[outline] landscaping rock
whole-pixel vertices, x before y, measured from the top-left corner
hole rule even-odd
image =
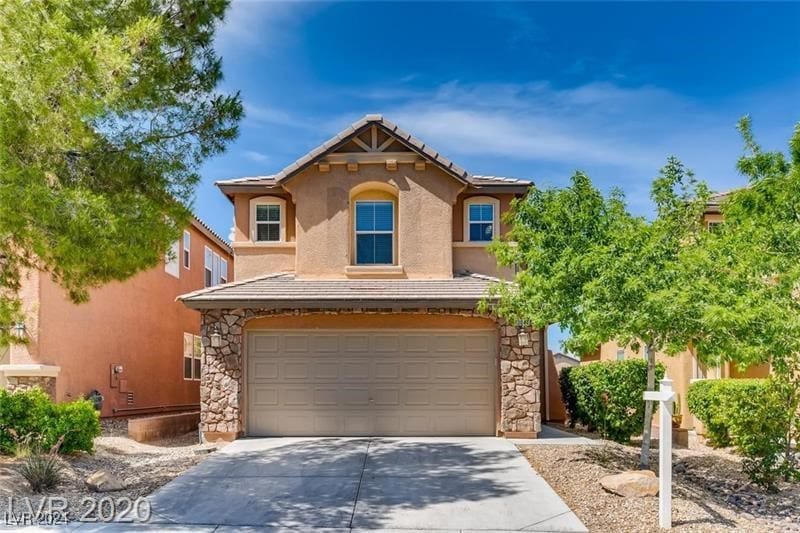
[[[118,477],[104,470],[98,470],[91,474],[85,481],[86,484],[89,489],[96,492],[109,492],[123,490],[125,486],[124,482]]]
[[[600,485],[607,491],[625,497],[635,497],[654,496],[658,494],[658,480],[653,472],[648,470],[641,470],[637,471],[630,471],[619,474],[607,476],[600,479]]]

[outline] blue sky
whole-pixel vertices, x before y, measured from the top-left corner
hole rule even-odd
[[[274,173],[366,113],[381,113],[474,173],[532,178],[539,185],[563,185],[577,168],[586,171],[601,188],[621,187],[634,212],[649,213],[648,185],[670,153],[679,157],[714,189],[723,190],[745,183],[734,167],[742,146],[734,125],[744,113],[753,116],[755,134],[764,147],[783,149],[800,112],[800,4],[696,3],[657,4],[649,3],[370,3],[352,2],[335,4],[235,1],[217,38],[216,46],[223,58],[225,91],[240,91],[247,110],[238,141],[203,167],[195,205],[196,212],[222,235],[230,233],[232,206],[212,184],[217,179]]]

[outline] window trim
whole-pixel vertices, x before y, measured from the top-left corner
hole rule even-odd
[[[187,332],[183,332],[183,352],[181,361],[182,367],[183,381],[200,381],[202,373],[202,339],[200,336]],[[188,336],[191,340],[192,354],[187,356],[186,346]],[[191,362],[190,370],[190,377],[187,377],[186,372],[186,361],[188,358]],[[200,372],[195,376],[195,362],[200,360]],[[194,352],[199,346],[199,352]]]
[[[466,198],[463,202],[463,242],[473,243],[475,245],[487,245],[499,237],[499,219],[500,201],[496,198],[488,196],[473,196]],[[491,204],[493,208],[492,233],[492,240],[486,241],[474,241],[470,239],[470,228],[469,207],[475,204]]]
[[[286,242],[286,200],[282,198],[274,196],[261,196],[250,199],[250,222],[249,226],[250,240],[252,243],[260,245],[267,245],[280,242]],[[256,210],[259,205],[275,205],[279,206],[279,239],[275,241],[265,240],[257,240],[257,231]],[[274,225],[274,222],[269,223]]]
[[[353,266],[362,267],[384,267],[397,265],[396,235],[397,231],[397,222],[396,201],[392,199],[378,199],[364,198],[353,201],[353,212],[352,216],[353,224]],[[391,262],[387,263],[359,263],[357,254],[358,248],[358,235],[377,235],[379,234],[387,234],[391,235],[391,254],[392,252]],[[376,230],[366,231],[357,229],[357,215],[358,205],[362,203],[381,203],[390,204],[392,209],[392,230]]]
[[[188,230],[184,230],[183,234],[182,249],[182,261],[184,269],[190,270],[191,256],[191,234]]]
[[[171,276],[178,279],[180,278],[180,264],[182,260],[180,256],[181,252],[181,244],[180,240],[172,242],[164,258],[164,271]]]
[[[204,248],[204,271],[203,269],[204,286],[205,288],[212,287],[215,285],[213,277],[213,262],[214,252],[207,244]],[[209,277],[208,281],[206,277],[207,272]]]

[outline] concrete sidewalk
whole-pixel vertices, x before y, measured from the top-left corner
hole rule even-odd
[[[538,476],[510,440],[487,437],[483,438],[300,438],[244,439],[235,442],[161,488],[150,497],[154,517],[145,529],[231,531],[247,527],[278,529],[344,531],[390,529],[429,531],[586,531],[585,527],[551,488]],[[114,527],[83,524],[77,531],[106,531]]]

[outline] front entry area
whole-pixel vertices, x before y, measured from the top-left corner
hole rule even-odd
[[[496,431],[497,379],[497,329],[371,329],[255,329],[246,333],[246,435],[251,436],[439,436],[494,435]]]

